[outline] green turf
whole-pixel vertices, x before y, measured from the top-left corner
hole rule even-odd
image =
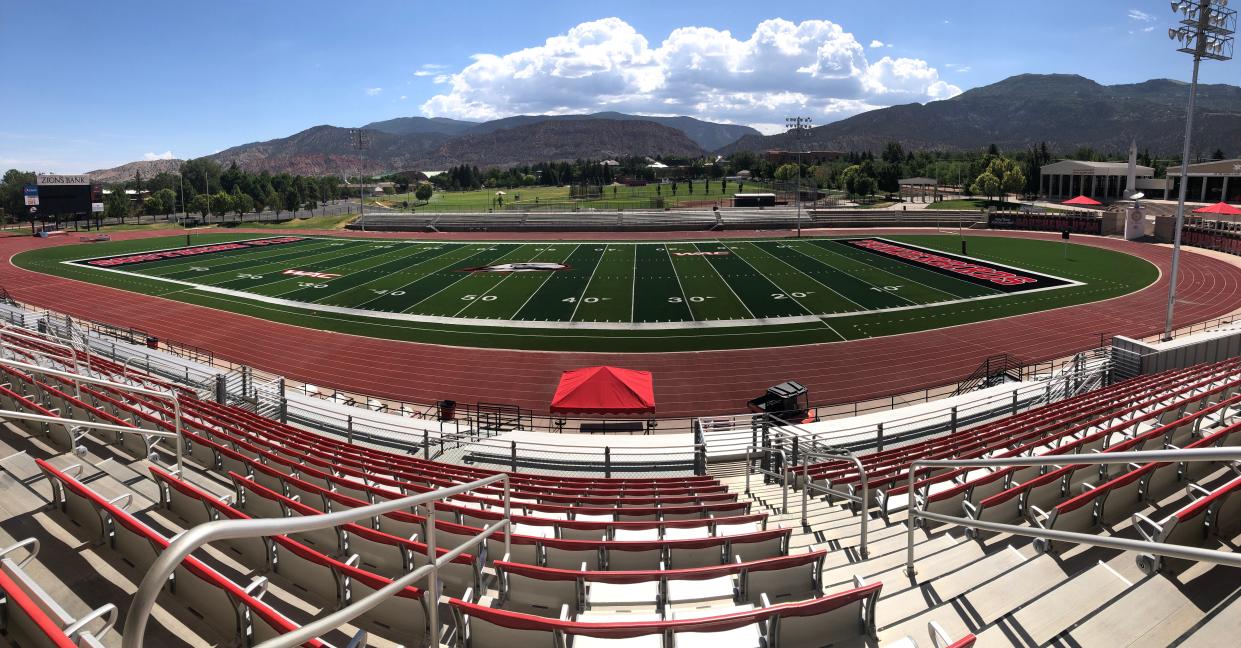
[[[642,351],[710,349],[826,342],[929,329],[1099,300],[1131,292],[1154,282],[1159,272],[1145,261],[1118,252],[1070,244],[1068,259],[1060,242],[992,237],[967,237],[970,256],[1081,282],[1078,286],[999,296],[996,289],[885,258],[830,238],[645,242],[438,242],[310,237],[298,242],[120,266],[115,273],[62,261],[181,247],[187,238],[173,237],[52,247],[18,254],[13,262],[29,269],[309,327],[370,336],[449,344],[533,349]],[[467,269],[509,262],[555,262],[567,266],[556,272],[475,272]],[[948,252],[960,252],[958,236],[904,235],[884,238]],[[193,245],[260,238],[251,234],[195,233]],[[340,275],[327,278],[286,275],[290,269]],[[368,313],[405,313],[418,321],[384,319]],[[546,322],[546,326],[501,327],[504,322]],[[303,306],[258,301],[246,295],[297,302]],[[207,292],[207,287],[242,291],[239,295]],[[348,308],[348,313],[322,311],[317,305]],[[709,325],[724,319],[728,326]]]

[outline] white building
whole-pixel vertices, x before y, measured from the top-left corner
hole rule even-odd
[[[1063,160],[1040,167],[1040,193],[1050,199],[1075,197],[1081,194],[1101,201],[1124,199],[1128,186],[1129,162],[1096,162],[1072,160]],[[1136,191],[1145,191],[1156,188],[1163,189],[1163,181],[1154,179],[1154,169],[1148,166],[1134,165]]]
[[[1206,203],[1225,202],[1236,203],[1241,202],[1241,159],[1213,161],[1189,165],[1187,195],[1187,200]],[[1168,181],[1165,188],[1164,199],[1176,199],[1179,191],[1179,184],[1182,173],[1181,166],[1167,168]]]

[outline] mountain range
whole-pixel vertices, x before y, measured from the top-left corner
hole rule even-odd
[[[480,123],[442,118],[404,117],[366,124],[367,147],[359,157],[348,128],[320,125],[284,138],[235,146],[209,156],[225,165],[234,162],[246,169],[311,174],[377,173],[411,169],[438,170],[462,163],[485,167],[549,161],[659,155],[685,157],[802,147],[807,150],[878,151],[889,141],[900,142],[906,150],[978,150],[993,144],[1009,152],[1046,142],[1048,149],[1065,155],[1085,146],[1108,154],[1126,151],[1131,140],[1155,155],[1176,155],[1180,150],[1188,88],[1183,82],[1159,79],[1132,84],[1103,85],[1075,74],[1023,74],[970,90],[948,100],[876,109],[811,129],[795,142],[789,134],[764,136],[751,127],[705,121],[689,117],[650,117],[611,112],[577,115],[522,115]],[[1194,136],[1200,153],[1221,149],[1230,155],[1241,154],[1241,87],[1221,84],[1200,84]],[[89,173],[102,182],[131,178],[137,169],[146,175],[176,167],[176,159],[138,162]]]
[[[1103,152],[1123,152],[1134,139],[1140,148],[1158,155],[1180,155],[1189,85],[1162,78],[1134,84],[1104,85],[1077,75],[1021,75],[967,91],[948,100],[881,108],[815,128],[800,137],[804,150],[879,151],[889,141],[899,141],[905,149],[976,150],[994,144],[1002,150],[1013,151],[1046,142],[1050,150],[1065,155],[1085,146]],[[1241,154],[1241,90],[1238,86],[1201,84],[1198,89],[1194,136],[1201,152],[1221,148],[1229,154]],[[788,134],[768,136],[746,136],[716,151],[722,155],[741,150],[790,150],[798,143]]]

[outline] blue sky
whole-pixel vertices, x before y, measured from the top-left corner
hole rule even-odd
[[[788,114],[809,114],[819,125],[876,106],[940,99],[1020,73],[1076,73],[1109,84],[1163,77],[1188,80],[1190,60],[1172,48],[1164,33],[1173,19],[1166,1],[975,0],[787,3],[629,0],[625,2],[376,2],[266,1],[238,2],[4,0],[4,20],[0,22],[0,57],[11,71],[0,106],[0,167],[74,173],[157,156],[195,157],[245,142],[281,137],[318,124],[353,126],[398,116],[435,115],[478,120],[518,113],[618,110],[651,114],[682,114],[774,130]],[[1204,64],[1202,81],[1237,83],[1240,66],[1235,62]]]

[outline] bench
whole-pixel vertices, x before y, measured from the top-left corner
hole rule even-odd
[[[580,433],[617,433],[626,432],[632,435],[637,432],[644,432],[649,434],[644,423],[639,421],[601,421],[599,422],[587,422],[581,423],[579,429]]]

